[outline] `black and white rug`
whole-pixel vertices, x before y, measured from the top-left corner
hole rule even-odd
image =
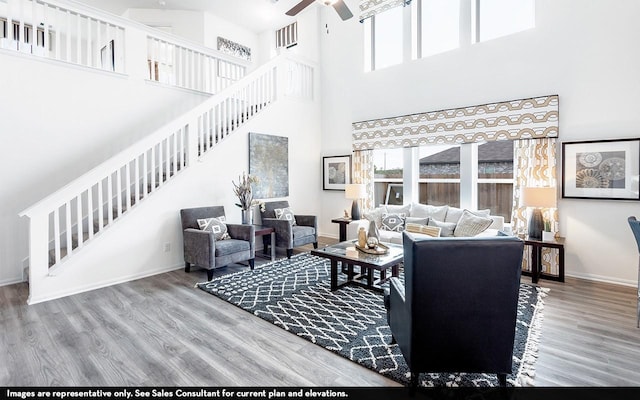
[[[288,259],[280,260],[249,270],[222,276],[196,286],[282,328],[388,377],[406,385],[409,381],[409,371],[398,345],[389,345],[391,338],[390,329],[386,322],[386,312],[383,302],[383,294],[359,287],[347,286],[334,293],[330,291],[330,260],[303,253]],[[521,284],[513,359],[513,372],[507,380],[509,386],[526,386],[532,383],[542,316],[544,290],[528,284]],[[470,386],[477,387],[498,386],[495,374],[442,373],[442,374],[420,374],[420,386]]]

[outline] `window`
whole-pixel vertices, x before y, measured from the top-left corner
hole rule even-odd
[[[458,48],[460,44],[460,2],[448,0],[418,0],[413,11],[417,18],[417,31],[416,35],[420,35],[418,43],[420,50],[417,58],[428,56]]]
[[[436,205],[447,205],[457,207],[460,205],[460,147],[456,145],[434,145],[430,146],[422,146],[419,150],[419,196],[418,201],[423,204]]]
[[[403,63],[403,26],[404,22],[403,11],[404,7],[396,7],[376,15],[367,19],[363,22],[365,31],[365,71],[370,71],[377,70],[394,65]]]
[[[535,27],[535,0],[472,0],[472,15],[474,15],[472,31],[475,37],[474,42],[481,42],[508,35]]]
[[[477,198],[478,209],[491,209],[491,215],[502,216],[505,218],[505,222],[510,222],[513,199],[513,141],[508,140],[484,143],[478,146],[478,170],[477,183],[478,200]]]
[[[404,151],[401,147],[396,149],[382,149],[373,151],[374,176],[374,205],[384,204],[387,200],[387,195],[389,195],[389,204],[402,204],[403,198],[402,199],[403,167]]]

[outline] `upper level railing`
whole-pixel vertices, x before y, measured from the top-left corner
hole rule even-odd
[[[129,75],[135,71],[148,71],[147,75],[139,78],[161,82],[166,84],[213,94],[246,75],[249,63],[245,61],[144,25],[77,3],[72,3],[61,0],[0,0],[0,48],[91,68]],[[146,47],[139,46],[144,40]]]

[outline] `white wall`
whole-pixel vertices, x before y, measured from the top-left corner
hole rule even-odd
[[[0,50],[0,114],[0,148],[4,151],[0,161],[0,224],[0,285],[22,281],[23,261],[28,255],[27,220],[18,218],[18,213],[151,132],[201,102],[205,97],[186,91],[162,87],[139,79],[76,67]]]
[[[253,132],[289,137],[289,203],[296,213],[311,214],[318,211],[321,182],[321,172],[317,154],[320,147],[319,106],[314,102],[295,102],[284,99],[279,100],[226,139],[198,162],[181,173],[118,221],[110,228],[106,228],[100,238],[90,243],[65,264],[58,277],[47,277],[38,282],[40,297],[29,299],[33,303],[134,279],[183,267],[182,237],[179,210],[183,208],[216,205],[224,205],[227,218],[231,223],[240,223],[241,215],[239,208],[234,205],[237,200],[233,192],[232,180],[237,182],[238,176],[249,169],[248,150],[248,133]],[[201,274],[193,274],[194,283],[203,279]],[[167,243],[170,248],[169,252],[163,251]]]
[[[180,10],[162,10],[152,9],[130,8],[122,15],[124,17],[143,24],[161,29],[166,32],[176,35],[205,46],[205,19],[204,12]]]
[[[322,10],[321,23],[329,22],[330,34],[321,34],[322,82],[323,89],[322,108],[323,155],[350,154],[351,122],[362,120],[558,93],[560,100],[560,141],[638,137],[640,93],[640,55],[635,49],[640,30],[635,17],[640,14],[640,3],[632,0],[609,1],[603,0],[538,0],[536,8],[536,28],[507,37],[473,45],[424,59],[370,73],[363,73],[363,28],[355,19],[340,23],[332,22],[332,10]],[[559,199],[560,233],[566,237],[566,275],[634,285],[637,280],[637,249],[626,221],[627,216],[640,214],[640,202]],[[338,226],[330,223],[331,218],[340,216],[350,203],[341,192],[323,192],[321,231],[337,233]],[[357,10],[357,1],[349,0],[348,5]]]

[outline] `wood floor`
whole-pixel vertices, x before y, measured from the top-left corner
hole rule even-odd
[[[194,287],[194,283],[206,280],[206,271],[193,268],[191,273],[176,271],[27,307],[27,284],[0,287],[0,386],[65,386],[98,385],[235,386],[394,386],[398,384],[235,307]],[[541,341],[534,385],[540,386],[640,386],[640,330],[635,327],[635,289],[568,278],[566,284],[541,281],[541,286],[552,288],[545,302]],[[248,267],[229,266],[226,273]],[[330,243],[333,239],[323,239],[321,243]]]

